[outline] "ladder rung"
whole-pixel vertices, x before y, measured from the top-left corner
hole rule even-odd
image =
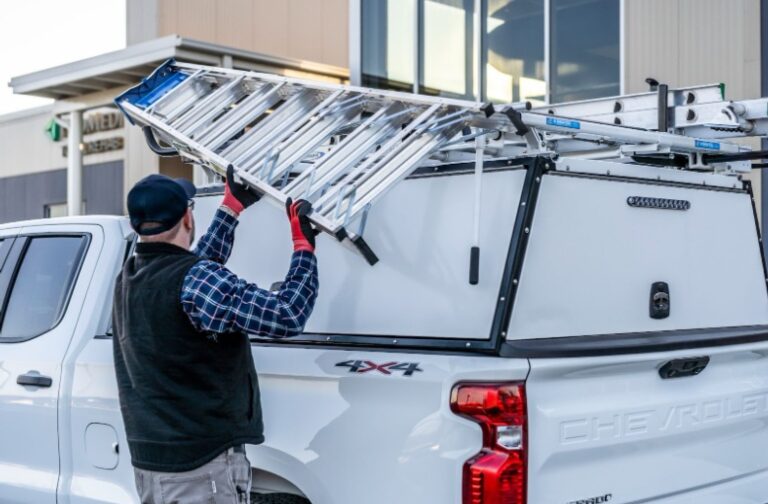
[[[280,119],[286,110],[296,107],[296,103],[303,99],[307,99],[307,94],[294,93],[286,99],[280,99],[273,104],[272,112],[257,123],[239,139],[223,150],[222,155],[227,158],[238,164],[268,143],[272,135],[275,135],[280,125]],[[283,123],[283,127],[288,126]]]
[[[360,114],[362,107],[360,97],[352,97],[342,106],[332,105],[330,110],[326,107],[310,120],[299,130],[294,135],[291,142],[285,142],[281,145],[281,149],[276,153],[280,158],[273,175],[273,179],[279,178],[284,172],[328,140],[333,134]]]
[[[175,117],[166,119],[167,123],[179,131],[186,131],[190,126],[198,121],[205,113],[209,111],[209,107],[221,94],[225,88],[219,81],[215,86],[210,82],[207,92],[196,97],[181,114],[175,114]]]
[[[387,123],[380,122],[390,108],[398,107],[398,105],[392,105],[387,108],[381,108],[354,130],[338,145],[337,149],[321,158],[314,166],[302,173],[285,188],[285,193],[294,198],[304,197],[302,198],[313,200],[326,184],[330,184],[336,177],[344,173],[372,151],[380,141],[385,140],[395,134],[400,124],[406,120],[400,115],[400,121],[397,121],[398,117],[389,117]],[[376,130],[371,126],[379,122]]]
[[[244,95],[244,91],[240,86],[244,78],[238,77],[219,87],[210,93],[184,115],[180,116],[177,122],[169,124],[187,137],[193,138],[200,128],[206,127],[206,123],[211,120]]]
[[[277,86],[271,85],[264,86],[239,103],[228,113],[216,122],[216,129],[205,135],[200,135],[200,142],[215,150],[256,119],[260,117],[280,99],[279,93],[284,84],[278,84]]]
[[[355,180],[360,176],[363,180],[372,174],[371,169],[378,160],[385,156],[389,155],[397,148],[402,147],[405,138],[416,131],[416,129],[428,120],[433,117],[440,107],[438,104],[434,104],[425,110],[398,133],[381,146],[380,150],[366,160],[348,173],[340,180],[336,184],[333,189],[328,191],[324,194],[315,202],[316,210],[321,213],[328,213],[331,207],[328,203],[334,198],[338,196],[338,192],[346,185],[354,185]]]
[[[251,172],[261,167],[263,163],[268,157],[279,154],[280,143],[290,136],[299,126],[296,121],[302,122],[311,118],[318,110],[334,99],[334,95],[330,95],[318,104],[316,103],[317,97],[314,93],[305,90],[297,93],[269,117],[269,124],[257,124],[257,133],[263,133],[263,137],[240,157],[235,160],[235,164],[245,170]],[[271,149],[260,149],[267,142],[271,143]]]
[[[186,80],[175,88],[173,93],[167,93],[161,97],[146,109],[146,112],[151,114],[158,110],[162,110],[165,108],[170,108],[171,104],[175,104],[179,107],[191,106],[194,102],[194,98],[197,94],[194,89],[188,89],[194,87],[198,82],[198,78],[203,74],[203,70],[197,70],[184,79]],[[165,113],[166,120],[172,120],[170,114]]]

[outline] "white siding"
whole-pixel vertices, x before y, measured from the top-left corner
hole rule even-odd
[[[62,155],[61,147],[67,142],[63,141],[56,143],[51,141],[44,132],[46,125],[52,116],[52,107],[43,107],[24,113],[10,114],[6,116],[0,116],[0,151],[2,155],[2,161],[0,165],[0,178],[45,171],[66,166],[66,160]]]

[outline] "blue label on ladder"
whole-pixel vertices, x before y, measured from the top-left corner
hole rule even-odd
[[[127,90],[115,98],[114,102],[121,111],[125,114],[124,110],[122,109],[121,102],[126,101],[135,105],[141,108],[146,108],[159,99],[186,79],[187,75],[179,71],[174,67],[175,63],[175,59],[169,59],[154,71],[146,78],[142,79],[141,83]],[[133,124],[132,118],[126,114],[129,121]]]
[[[580,122],[575,120],[570,120],[562,119],[554,117],[547,117],[546,121],[547,125],[567,128],[572,129],[580,129]]]
[[[700,140],[696,140],[695,143],[696,148],[699,148],[711,150],[720,150],[720,143],[718,142],[713,142]]]
[[[136,105],[142,108],[148,107],[158,100],[168,92],[186,79],[188,76],[180,72],[170,74],[163,79],[156,81],[152,84],[154,87],[150,89],[142,96],[133,102]]]

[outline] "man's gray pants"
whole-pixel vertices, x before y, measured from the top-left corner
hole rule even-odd
[[[246,504],[250,503],[251,477],[251,467],[243,448],[239,446],[229,449],[201,467],[189,471],[173,473],[150,471],[134,468],[137,490],[142,504]]]

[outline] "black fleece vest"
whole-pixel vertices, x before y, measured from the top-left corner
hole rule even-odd
[[[213,335],[197,331],[182,308],[180,298],[184,277],[192,266],[200,259],[188,251],[169,244],[142,243],[137,245],[137,253],[126,262],[117,280],[114,298],[113,321],[114,333],[113,348],[120,403],[133,465],[141,469],[168,472],[187,471],[203,465],[231,446],[242,444],[261,444],[264,439],[257,378],[247,335],[233,333]]]

